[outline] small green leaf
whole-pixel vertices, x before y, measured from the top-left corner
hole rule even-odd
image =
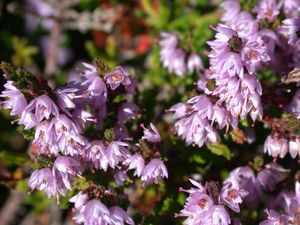
[[[254,170],[259,171],[261,170],[264,165],[264,158],[263,160],[262,156],[258,155],[259,156],[255,156],[255,159],[254,157],[253,162],[250,162],[250,166],[252,166]]]
[[[212,153],[216,155],[225,157],[228,161],[229,160],[232,158],[232,154],[230,150],[226,145],[217,143],[215,143],[210,145],[209,144],[208,148]]]
[[[69,191],[68,190],[65,196],[61,196],[60,199],[60,204],[59,204],[62,209],[68,209],[70,206],[69,200],[75,193],[75,189],[73,189]]]
[[[161,209],[159,210],[159,214],[162,215],[170,211],[170,210],[174,204],[174,199],[170,197],[167,198],[163,200],[165,201],[163,201]]]
[[[29,66],[33,64],[33,56],[37,54],[38,52],[38,48],[35,46],[33,46],[29,45],[28,40],[23,38],[20,38],[15,36],[11,38],[12,44],[12,46],[15,52],[15,53],[12,57],[12,61],[14,65],[18,66],[22,65]]]
[[[21,125],[17,127],[17,131],[23,135],[26,140],[32,140],[34,137],[34,130],[32,129],[28,130],[27,131],[23,125]]]
[[[195,162],[199,164],[205,164],[206,161],[205,160],[202,155],[199,154],[199,151],[196,151],[198,152],[194,154],[190,157],[190,161],[193,162]]]
[[[116,138],[115,137],[114,129],[112,128],[108,129],[107,128],[104,132],[104,136],[106,140],[111,141],[112,141]]]
[[[300,125],[300,121],[295,117],[289,117],[289,120],[287,122],[286,127],[288,131],[292,131],[298,129],[299,129]]]
[[[96,67],[98,72],[101,76],[105,76],[108,73],[112,71],[112,70],[108,64],[101,60],[101,59],[98,58],[94,60],[94,64]]]
[[[1,151],[0,154],[0,161],[6,165],[9,166],[21,166],[25,164],[27,162],[29,162],[28,157],[26,155],[20,154],[10,151]]]

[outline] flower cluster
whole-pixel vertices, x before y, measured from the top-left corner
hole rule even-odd
[[[174,112],[174,118],[178,120],[175,124],[175,129],[178,135],[184,139],[187,144],[195,144],[200,147],[205,143],[207,144],[219,142],[220,138],[218,133],[213,124],[217,124],[220,129],[230,126],[237,127],[237,120],[232,117],[224,108],[216,103],[213,103],[209,96],[204,95],[200,95],[190,99],[187,103],[179,103],[170,108],[170,112]]]
[[[36,189],[45,191],[49,197],[55,197],[59,200],[59,195],[65,196],[68,190],[72,190],[72,181],[85,171],[101,170],[105,172],[109,170],[116,174],[121,172],[125,174],[130,170],[134,170],[134,175],[140,177],[145,184],[156,183],[163,178],[168,177],[168,173],[159,153],[159,145],[161,138],[157,129],[152,123],[150,130],[142,124],[144,134],[140,139],[139,144],[134,144],[130,142],[129,132],[126,127],[126,121],[136,119],[141,116],[139,107],[125,98],[135,92],[135,80],[121,67],[111,69],[100,61],[96,61],[96,67],[86,63],[82,63],[81,82],[71,82],[63,87],[53,90],[43,80],[39,80],[31,74],[4,63],[2,67],[8,80],[1,95],[5,99],[2,103],[4,108],[11,109],[10,114],[18,117],[18,124],[22,126],[27,130],[31,129],[35,131],[32,144],[35,148],[37,158],[45,158],[47,162],[42,169],[35,170],[29,179],[29,186],[32,190]],[[76,199],[75,206],[75,222],[87,224],[133,224],[132,220],[125,211],[117,206],[107,208],[99,199],[104,198],[107,193],[104,191],[94,199],[87,202],[79,202],[88,199],[80,194],[72,200]],[[15,81],[15,71],[19,71],[23,77],[21,81]],[[117,97],[123,99],[115,103],[112,100]],[[87,135],[88,128],[91,134]],[[80,208],[76,206],[80,204]]]
[[[190,181],[195,187],[188,190],[180,189],[182,191],[189,193],[189,197],[187,199],[183,209],[175,216],[182,216],[187,218],[184,222],[184,224],[199,224],[203,225],[214,224],[226,225],[231,224],[231,220],[230,215],[228,211],[225,206],[229,207],[231,209],[236,212],[240,212],[239,204],[243,203],[243,198],[248,195],[248,192],[233,183],[229,182],[224,183],[223,187],[219,190],[216,182],[209,182],[204,186],[194,180],[190,179]]]
[[[289,170],[286,169],[276,163],[265,164],[264,168],[260,168],[260,171],[255,176],[255,171],[251,167],[247,166],[239,167],[230,172],[229,177],[223,182],[231,182],[237,185],[246,190],[249,194],[245,199],[245,201],[249,206],[256,207],[260,201],[263,191],[264,190],[268,191],[272,191],[276,189],[276,185],[280,182],[284,180],[288,175]]]
[[[202,93],[190,99],[185,103],[180,103],[173,106],[170,111],[174,112],[175,132],[189,144],[195,144],[200,147],[205,143],[219,142],[220,138],[217,130],[231,125],[235,129],[239,119],[247,119],[249,115],[253,121],[263,119],[264,106],[261,99],[262,94],[262,87],[257,75],[262,69],[269,69],[278,74],[279,78],[285,73],[295,74],[294,70],[299,66],[299,51],[300,41],[298,33],[300,27],[299,18],[295,16],[300,4],[296,1],[288,1],[289,3],[278,3],[272,0],[260,0],[252,12],[243,11],[240,2],[233,0],[228,0],[220,5],[223,9],[222,24],[218,24],[214,29],[216,33],[214,40],[207,42],[211,49],[208,53],[210,66],[197,83],[197,87]],[[286,146],[281,151],[277,140],[273,142],[268,138],[265,149],[270,155],[277,156],[276,150],[281,152],[280,156],[283,157],[288,150]],[[286,106],[286,112],[298,114],[299,109],[299,95],[297,91],[290,104]],[[299,150],[299,136],[289,138],[290,150],[293,159]],[[161,52],[165,52],[166,46],[176,46],[177,42],[176,36],[169,35],[164,39]],[[279,20],[279,12],[282,7],[286,18],[282,20],[281,24],[273,28],[272,24]],[[174,61],[164,53],[162,61]],[[267,23],[266,28],[261,27],[261,23]],[[285,141],[283,145],[287,146],[289,142]]]
[[[288,152],[289,152],[292,158],[296,158],[298,154],[299,156],[300,154],[300,137],[299,135],[295,136],[295,138],[288,141],[287,139],[283,138],[272,137],[272,135],[269,135],[266,140],[264,146],[264,151],[269,155],[275,158],[277,157],[284,158]]]
[[[173,73],[177,75],[178,76],[182,76],[188,72],[188,73],[199,72],[202,68],[203,70],[203,63],[201,58],[195,53],[190,53],[188,57],[186,56],[186,52],[181,48],[179,46],[179,41],[178,37],[174,34],[165,32],[162,32],[160,36],[159,44],[161,48],[160,54],[160,58],[164,67],[167,68],[169,73]]]
[[[74,221],[79,224],[89,225],[90,224],[107,224],[111,225],[118,224],[128,224],[132,225],[135,224],[131,217],[124,210],[118,206],[114,205],[109,208],[98,199],[89,199],[88,193],[80,192],[78,194],[72,197],[69,201],[74,203],[74,211],[76,214],[74,218]],[[111,194],[110,192],[106,194]]]
[[[295,192],[290,191],[286,190],[280,192],[275,201],[276,202],[275,206],[275,209],[272,205],[272,209],[266,209],[265,211],[267,215],[267,220],[262,221],[260,224],[261,225],[286,224],[299,224],[300,222],[300,183],[296,181],[295,188]],[[276,207],[281,213],[275,210]]]
[[[203,225],[210,224],[217,224],[226,225],[234,223],[240,224],[240,221],[236,218],[231,218],[231,215],[226,207],[227,207],[237,213],[240,213],[240,204],[244,202],[251,207],[256,207],[261,199],[263,189],[264,190],[271,191],[275,189],[276,185],[287,177],[288,171],[276,163],[266,164],[263,169],[260,170],[256,176],[254,172],[249,166],[239,167],[235,169],[230,173],[228,178],[224,181],[222,186],[220,189],[216,182],[208,182],[203,186],[194,180],[190,179],[190,181],[195,187],[188,190],[180,189],[182,191],[189,193],[189,197],[186,200],[184,207],[177,216],[188,217],[183,223],[188,225],[199,224]]]

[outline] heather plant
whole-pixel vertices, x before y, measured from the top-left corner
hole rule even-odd
[[[21,4],[15,2],[7,3],[4,17],[22,17],[24,23],[22,37],[14,36],[1,55],[1,68],[3,76],[3,86],[1,94],[1,115],[4,125],[0,137],[0,186],[3,190],[14,189],[27,197],[18,204],[27,206],[27,213],[38,225],[38,218],[42,215],[59,216],[58,224],[72,223],[89,225],[122,224],[251,225],[300,225],[300,173],[299,168],[300,144],[300,0],[281,0],[170,1],[166,0],[156,1],[142,0],[137,2],[73,0],[46,0],[40,1],[28,0]],[[20,219],[16,215],[12,221],[5,224],[18,224]],[[10,31],[10,27],[4,27],[0,37],[4,39],[4,33]],[[50,211],[50,207],[56,207],[56,214]]]

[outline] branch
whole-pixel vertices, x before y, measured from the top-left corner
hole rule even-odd
[[[61,32],[62,30],[61,23],[58,19],[54,19],[53,22],[53,27],[50,34],[50,45],[46,61],[46,64],[44,74],[49,77],[53,75],[57,69],[57,55],[60,43]]]

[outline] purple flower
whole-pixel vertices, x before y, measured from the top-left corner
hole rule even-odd
[[[205,119],[201,119],[201,117],[195,113],[191,115],[191,116],[183,118],[177,121],[174,126],[176,130],[178,136],[185,140],[186,143],[190,145],[195,144],[199,146],[197,147],[202,147],[206,140],[206,136],[205,127],[209,125],[207,120]]]
[[[20,116],[26,107],[27,106],[27,102],[23,94],[14,86],[12,81],[7,81],[5,85],[4,83],[5,90],[1,93],[0,97],[5,98],[7,98],[8,99],[2,102],[4,110],[5,109],[11,109],[10,115],[16,115]]]
[[[114,177],[114,182],[115,182],[117,186],[123,186],[125,181],[129,180],[129,178],[126,173],[126,171],[117,171],[119,172],[115,173],[113,177]]]
[[[50,30],[52,28],[53,24],[53,19],[49,18],[53,15],[54,11],[54,8],[48,3],[43,0],[39,1],[31,0],[26,0],[26,5],[25,7],[27,12],[31,12],[27,14],[26,15],[26,27],[29,32],[33,32],[37,27],[40,23],[44,29]]]
[[[193,187],[186,191],[189,193],[193,193],[197,192],[202,193],[206,193],[206,188],[200,183],[195,180],[191,179],[188,180],[197,188],[195,188]]]
[[[253,39],[256,34],[257,33],[259,28],[259,24],[255,21],[253,17],[250,13],[246,12],[242,12],[235,17],[235,18],[229,25],[233,30],[237,31],[237,33],[239,37],[244,38],[248,40]]]
[[[194,97],[190,99],[189,99],[187,103],[192,104],[192,106],[194,110],[200,117],[204,119],[205,118],[212,118],[213,112],[213,106],[210,100],[207,96],[203,95],[199,95],[199,96]]]
[[[283,24],[282,26],[278,28],[280,33],[284,35],[288,40],[288,44],[290,44],[291,45],[296,43],[299,39],[298,33],[300,29],[300,18],[290,18],[292,19],[287,19],[283,21],[284,26]]]
[[[177,36],[171,33],[165,32],[161,32],[160,35],[159,44],[163,49],[164,51],[164,48],[169,49],[174,49],[176,48],[178,43],[178,39]]]
[[[266,19],[269,23],[271,23],[275,21],[280,12],[280,5],[275,2],[277,1],[273,0],[260,0],[254,10],[257,14],[257,19],[260,20]]]
[[[41,191],[45,191],[48,197],[52,197],[57,196],[57,187],[56,180],[50,168],[42,168],[44,169],[36,170],[31,174],[28,183],[29,186],[32,190],[37,189]]]
[[[230,217],[224,206],[220,205],[216,205],[218,206],[213,206],[208,210],[202,214],[198,217],[196,222],[195,225],[197,224],[210,225],[228,225],[232,222],[231,221]]]
[[[264,152],[273,157],[277,157],[284,158],[288,151],[288,142],[287,140],[283,138],[279,138],[273,137],[270,135],[269,135],[266,140],[264,146]]]
[[[129,135],[127,127],[121,122],[117,122],[114,127],[115,139],[116,140],[122,140],[129,139]]]
[[[57,102],[60,107],[60,108],[65,109],[73,109],[77,106],[76,105],[74,102],[75,97],[76,99],[76,94],[78,91],[78,89],[76,88],[63,88],[56,90],[56,92]]]
[[[242,189],[236,184],[234,184],[230,182],[223,184],[223,186],[220,194],[220,198],[221,202],[225,203],[227,206],[233,210],[238,213],[240,212],[239,204],[241,204],[243,200],[244,197],[248,195],[248,192],[243,189]]]
[[[162,61],[163,65],[163,66],[167,68],[169,73],[174,73],[178,76],[183,76],[186,72],[185,54],[183,50],[182,49],[177,47],[178,41],[178,39],[176,35],[169,33],[165,32],[161,32],[160,37],[159,44],[161,48],[160,53],[160,60]]]
[[[120,224],[128,224],[133,225],[135,224],[131,217],[121,208],[117,206],[114,206],[109,209],[110,213],[111,224],[115,225]]]
[[[80,224],[89,225],[93,224],[94,225],[101,225],[112,224],[111,219],[110,211],[109,210],[101,201],[94,199],[93,200],[89,200],[85,205],[81,207],[79,211],[73,218],[76,223]]]
[[[225,102],[227,111],[229,111],[234,118],[241,117],[239,118],[244,119],[248,116],[249,112],[251,117],[255,121],[257,118],[262,119],[262,108],[261,101],[260,97],[262,93],[261,85],[258,79],[253,75],[245,74],[243,79],[236,78],[238,77],[220,79],[216,82],[217,86],[213,93],[215,95],[219,95],[220,98],[218,102],[219,103]]]
[[[109,160],[107,155],[107,151],[102,141],[98,141],[94,140],[89,145],[88,149],[86,153],[87,158],[91,161],[96,169],[102,169],[105,171],[107,171],[109,163]]]
[[[224,108],[217,105],[214,105],[213,107],[213,111],[211,119],[212,123],[216,122],[221,130],[223,128],[226,127],[224,126],[229,127],[231,125],[233,128],[237,127],[237,123]]]
[[[34,138],[32,143],[36,145],[39,149],[39,154],[46,154],[44,155],[52,154],[57,155],[59,151],[59,150],[56,145],[56,136],[53,124],[53,121],[43,121],[36,126],[35,131]]]
[[[283,3],[283,7],[285,14],[285,16],[289,18],[293,17],[297,17],[299,15],[300,5],[300,0],[284,0]]]
[[[173,117],[174,119],[178,119],[183,117],[188,116],[194,111],[193,107],[189,104],[185,103],[178,103],[174,105],[169,109],[170,112],[174,112]]]
[[[299,120],[300,118],[300,89],[298,89],[294,95],[292,100],[287,106],[285,109],[287,112],[296,114],[296,116],[297,116]]]
[[[82,127],[83,127],[89,123],[96,123],[97,121],[98,120],[94,118],[92,114],[84,110],[79,109],[75,109],[72,114],[71,116],[75,124],[80,125]]]
[[[141,179],[143,181],[147,184],[152,183],[157,183],[159,179],[163,179],[164,177],[168,178],[168,172],[166,167],[161,159],[155,159],[157,158],[153,159],[145,166]]]
[[[292,158],[296,158],[297,155],[300,156],[300,136],[298,135],[294,140],[290,140],[289,143],[289,152]]]
[[[213,200],[211,197],[204,193],[198,193],[197,192],[190,194],[190,195],[187,199],[184,207],[177,216],[187,217],[187,218],[184,222],[184,224],[190,225],[195,224],[201,224],[200,220],[204,213],[212,208],[214,203],[213,204]]]
[[[23,111],[22,113],[19,121],[18,124],[24,125],[25,129],[30,129],[37,125],[39,123],[36,120],[36,118],[34,114],[30,112],[27,112]]]
[[[219,135],[219,134],[215,128],[211,126],[207,126],[206,128],[205,126],[206,136],[206,145],[209,145],[215,143],[219,143],[221,140],[220,136]]]
[[[28,105],[25,109],[25,111],[30,112],[33,110],[34,110],[36,120],[39,122],[43,120],[44,119],[49,119],[51,114],[55,116],[57,116],[59,115],[59,111],[57,106],[47,95],[43,95],[36,98],[28,104]]]
[[[70,197],[69,202],[74,203],[74,207],[75,209],[79,209],[83,207],[81,206],[84,206],[88,200],[88,195],[84,193],[81,191],[79,192],[71,198]]]
[[[53,172],[55,176],[61,178],[65,187],[70,190],[71,190],[71,187],[70,180],[73,180],[77,174],[81,174],[83,170],[82,166],[81,165],[78,161],[73,158],[65,156],[61,156],[57,157],[53,165]]]
[[[81,128],[78,125],[74,124],[72,120],[65,115],[64,114],[60,114],[60,115],[56,117],[52,120],[55,131],[55,133],[57,140],[58,140],[65,135],[69,133],[79,134],[81,132]]]
[[[231,220],[229,214],[223,205],[218,205],[218,200],[210,196],[213,192],[206,190],[209,189],[209,185],[202,186],[202,185],[194,180],[190,179],[190,182],[195,186],[188,190],[180,189],[182,191],[189,193],[189,195],[186,200],[184,207],[180,212],[177,216],[187,217],[183,224],[190,225],[206,225],[210,224],[217,225],[227,225],[231,223]],[[230,204],[230,208],[234,205],[234,209],[238,208],[238,204],[241,202],[239,198],[247,193],[240,189],[234,189],[239,193],[234,193],[233,188],[231,188],[231,184],[227,183],[221,192],[221,196],[218,197],[222,199],[227,199]],[[234,194],[235,199],[234,197],[229,200],[228,196],[233,197],[229,194]],[[218,195],[218,191],[214,193]]]
[[[241,7],[239,1],[233,0],[226,0],[228,1],[224,1],[221,5],[222,10],[223,8],[223,12],[221,20],[224,22],[225,22],[229,23],[238,18],[239,12],[240,14]]]
[[[298,181],[296,181],[295,184],[295,197],[298,199],[300,199],[300,182]]]
[[[111,72],[105,75],[104,79],[107,85],[108,84],[112,90],[118,89],[117,88],[121,85],[123,85],[125,87],[131,85],[131,80],[128,73],[120,66],[118,67],[117,67]]]
[[[268,218],[268,219],[259,223],[259,225],[273,225],[284,224],[288,224],[288,218],[285,216],[280,214],[274,210],[270,209],[272,210],[265,210],[267,214]]]
[[[122,121],[126,120],[130,120],[139,118],[141,114],[140,113],[140,109],[136,104],[128,102],[125,102],[121,104],[118,110],[118,120]]]
[[[276,163],[272,163],[265,165],[265,168],[258,173],[257,178],[263,188],[270,191],[273,191],[278,183],[284,180],[288,175],[289,170],[287,170],[282,167]]]
[[[247,166],[243,166],[245,167],[239,167],[230,172],[229,176],[223,183],[231,182],[234,186],[237,186],[243,189],[249,193],[245,198],[245,202],[246,202],[254,207],[258,204],[262,194],[262,189],[260,184],[256,178],[254,173],[252,169]]]
[[[131,156],[131,154],[127,148],[129,145],[123,142],[119,141],[112,141],[107,147],[106,154],[108,162],[111,168],[115,168],[118,164],[126,159]]]
[[[82,63],[82,65],[85,69],[83,76],[84,80],[81,85],[81,93],[82,99],[83,101],[90,100],[87,102],[93,104],[94,108],[98,108],[102,106],[106,101],[107,97],[107,88],[102,78],[100,78],[96,69],[94,66],[86,63]],[[83,89],[84,86],[84,91]]]
[[[59,115],[59,110],[55,103],[46,95],[42,95],[32,100],[24,110],[21,116],[19,123],[25,126],[26,129],[29,129],[35,126],[44,119],[50,119],[50,115],[57,116]]]
[[[225,126],[229,126],[229,124],[233,126],[237,126],[237,121],[231,118],[231,116],[222,108],[217,105],[213,105],[208,97],[204,95],[200,95],[190,99],[187,103],[179,103],[173,106],[170,110],[175,112],[174,119],[179,119],[174,126],[178,136],[185,140],[187,144],[195,144],[201,147],[205,143],[207,144],[216,143],[220,141],[219,135],[216,129],[211,125],[216,121],[218,124],[220,129]],[[211,120],[211,123],[208,121]]]
[[[169,55],[168,56],[169,58],[163,62],[163,65],[168,68],[168,72],[170,73],[174,73],[178,76],[183,76],[186,72],[185,55],[183,50],[179,48],[177,48]]]
[[[135,154],[127,158],[123,163],[123,165],[127,165],[129,170],[135,169],[134,176],[136,176],[141,177],[141,176],[143,172],[145,167],[145,163],[143,158],[140,154],[136,153]]]
[[[154,125],[155,124],[150,123],[150,125],[151,129],[147,129],[142,123],[141,126],[143,129],[144,136],[141,138],[146,140],[153,143],[160,142],[161,140],[160,134],[159,133],[157,129]]]
[[[203,69],[204,68],[202,60],[196,53],[192,53],[189,57],[187,63],[187,68],[189,73],[197,72]]]
[[[288,211],[289,216],[290,216],[292,221],[296,224],[300,222],[300,216],[299,218],[300,214],[299,212],[300,210],[300,199],[294,198],[292,199],[291,200],[290,205]]]
[[[177,216],[187,217],[187,218],[184,222],[184,224],[198,224],[199,222],[198,220],[201,215],[208,210],[214,205],[214,201],[213,200],[206,192],[206,188],[196,181],[191,179],[189,179],[191,183],[195,186],[188,190],[185,190],[181,188],[180,191],[184,191],[190,194],[186,200],[184,207]]]
[[[58,143],[57,143],[60,150],[60,151],[66,155],[76,156],[79,155],[84,155],[84,146],[88,145],[87,144],[87,141],[85,137],[79,134],[73,133],[65,133],[58,141]]]
[[[271,59],[269,56],[266,52],[265,48],[261,46],[259,46],[257,42],[248,42],[243,49],[242,54],[242,59],[244,62],[249,73],[249,74],[253,74],[258,68],[261,64],[263,62],[271,61],[269,60]]]

